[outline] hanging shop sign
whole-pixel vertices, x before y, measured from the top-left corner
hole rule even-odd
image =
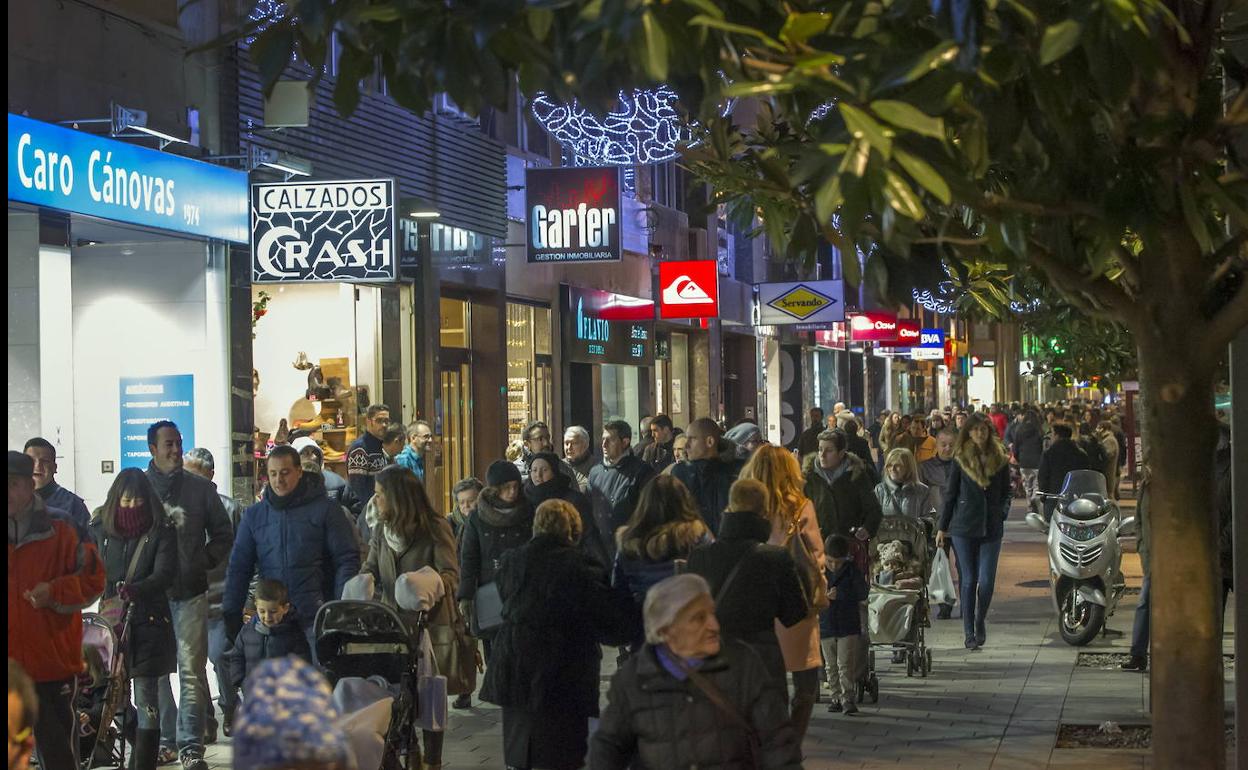
[[[399,240],[400,246],[399,267],[404,268],[416,268],[419,264],[421,241],[427,239],[432,265],[439,267],[462,267],[487,265],[492,260],[495,238],[459,227],[402,216],[399,220]]]
[[[120,377],[120,468],[147,468],[151,457],[147,439],[147,430],[154,423],[164,420],[172,421],[178,426],[185,447],[195,447],[194,384],[192,373],[146,377]]]
[[[877,343],[882,346],[904,348],[919,347],[921,337],[921,328],[917,323],[897,319],[894,339],[890,340],[881,340]]]
[[[926,347],[913,347],[909,349],[909,355],[912,360],[922,360],[939,361],[943,359],[944,355],[943,347],[938,348]]]
[[[564,343],[563,356],[566,361],[585,363],[599,363],[650,366],[654,359],[654,303],[650,300],[640,299],[598,290],[565,286],[562,311]]]
[[[937,328],[932,329],[921,329],[918,346],[924,348],[938,348],[943,351],[945,344],[945,337],[944,330]]]
[[[768,283],[758,285],[760,309],[760,325],[826,324],[845,321],[843,281],[809,281],[802,282]]]
[[[880,342],[891,341],[897,339],[898,319],[893,315],[872,312],[855,314],[850,317],[850,328],[851,340],[855,342],[870,341]]]
[[[126,223],[238,243],[247,243],[247,173],[10,114],[8,118],[8,196],[10,200]]]
[[[659,316],[664,319],[701,318],[716,318],[719,314],[718,291],[718,264],[716,260],[660,262],[659,267],[659,281],[660,289]]]
[[[396,280],[399,242],[395,204],[396,185],[394,179],[372,179],[262,184],[252,185],[252,282],[375,282]]]
[[[836,323],[829,329],[814,331],[816,345],[822,347],[839,349],[843,350],[846,348],[848,333],[845,323]]]
[[[526,172],[527,261],[531,263],[620,261],[622,257],[620,176],[618,167],[564,167],[560,168],[530,168]]]

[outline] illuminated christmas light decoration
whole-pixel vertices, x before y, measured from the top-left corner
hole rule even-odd
[[[286,12],[286,4],[280,0],[258,0],[248,14],[248,21],[258,22],[257,32],[264,32],[272,22],[283,17]],[[249,46],[254,43],[257,36],[253,35],[245,38],[245,43]]]
[[[835,101],[829,100],[816,107],[812,112],[808,122],[815,122],[824,119],[836,106]]]
[[[912,296],[914,301],[926,310],[939,314],[952,314],[956,313],[958,299],[960,299],[961,293],[956,290],[951,281],[944,281],[937,285],[937,293],[927,290],[912,289]]]
[[[659,163],[679,157],[679,146],[691,142],[691,130],[676,108],[678,94],[670,88],[663,86],[652,90],[637,89],[619,94],[619,107],[600,119],[575,101],[570,105],[557,103],[544,93],[537,94],[532,101],[531,111],[540,124],[567,150],[581,162],[606,165],[625,165]]]

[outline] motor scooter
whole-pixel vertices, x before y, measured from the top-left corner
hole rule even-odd
[[[1121,518],[1119,506],[1108,494],[1105,476],[1097,471],[1081,470],[1068,473],[1058,494],[1039,494],[1034,502],[1056,502],[1050,520],[1034,510],[1026,515],[1028,525],[1048,535],[1049,577],[1054,608],[1058,614],[1061,637],[1071,646],[1088,645],[1105,627],[1106,619],[1112,615],[1126,587],[1121,567],[1122,551],[1118,538],[1134,533],[1135,517]]]

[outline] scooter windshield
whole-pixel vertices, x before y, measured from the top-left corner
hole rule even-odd
[[[1101,473],[1091,470],[1070,471],[1066,476],[1060,494],[1067,499],[1072,499],[1080,497],[1098,496],[1102,501],[1108,498],[1106,477]]]

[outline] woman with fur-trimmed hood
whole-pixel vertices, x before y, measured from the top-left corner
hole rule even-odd
[[[659,581],[676,574],[676,560],[687,560],[695,548],[711,543],[714,539],[702,518],[690,492],[678,478],[660,475],[648,482],[642,489],[637,506],[627,524],[616,531],[616,555],[612,572],[612,586],[629,592],[640,607],[648,590]]]
[[[956,554],[961,582],[960,588],[966,648],[973,650],[982,647],[986,640],[986,615],[992,598],[1003,533],[1003,525],[1011,503],[1011,488],[1008,455],[992,424],[984,414],[970,415],[959,433],[954,452],[955,465],[950,474],[938,527],[937,542],[938,548],[951,539]]]

